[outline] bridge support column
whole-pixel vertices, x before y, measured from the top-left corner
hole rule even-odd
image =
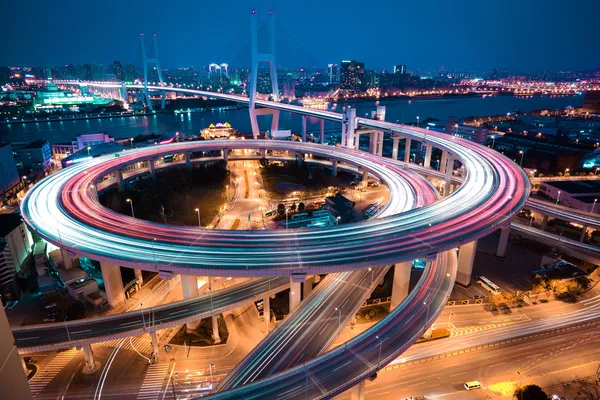
[[[86,365],[84,369],[85,374],[86,373],[92,373],[97,370],[97,369],[99,365],[100,364],[95,362],[94,355],[90,344],[84,344],[82,346]]]
[[[101,261],[101,269],[107,300],[110,306],[114,307],[125,300],[124,289],[120,270],[120,266],[106,261]]]
[[[445,197],[449,195],[450,193],[450,189],[452,182],[453,175],[454,159],[452,155],[448,155],[447,157],[447,161],[445,175],[445,180],[443,190],[443,196]]]
[[[307,124],[307,118],[304,114],[302,117],[302,142],[306,142]]]
[[[265,324],[265,331],[267,336],[270,330],[270,298],[268,295],[263,298],[263,316]]]
[[[359,144],[358,135],[355,139],[356,121],[356,109],[349,107],[343,110],[342,128],[342,147],[354,148],[358,149]]]
[[[266,149],[259,149],[259,151],[261,158],[264,158],[262,159],[266,158]]]
[[[425,168],[429,168],[431,167],[431,163],[432,151],[433,148],[431,144],[426,144],[426,150],[424,162],[424,166]]]
[[[148,166],[150,175],[153,180],[156,180],[156,176],[155,165],[154,160],[150,159],[149,161],[148,159]]]
[[[510,224],[500,229],[501,231],[499,240],[496,252],[496,257],[500,258],[504,258],[505,256],[510,234]]]
[[[191,157],[191,153],[185,153],[185,161],[187,169],[190,170],[192,169]]]
[[[363,380],[352,388],[351,390],[350,388],[350,400],[364,400],[365,392],[365,381]]]
[[[584,242],[585,238],[586,238],[587,230],[587,226],[583,226],[583,230],[579,240],[580,242]]]
[[[222,154],[226,167],[226,169],[229,169],[228,163],[228,159],[229,151],[228,149],[224,149],[223,151],[222,149]]]
[[[122,170],[116,170],[115,172],[117,183],[119,193],[124,191],[124,181],[123,174]]]
[[[303,283],[303,299],[305,299],[312,293],[313,289],[313,285],[315,282],[315,277],[314,275],[310,277]]]
[[[212,337],[215,343],[220,343],[221,341],[219,333],[218,317],[217,315],[213,315],[212,318]]]
[[[547,215],[543,215],[542,225],[541,228],[542,230],[546,230],[547,225],[549,220],[549,216]]]
[[[398,153],[399,137],[393,137],[392,139],[393,143],[392,150],[392,158],[393,160],[397,160],[398,158]]]
[[[439,168],[440,172],[445,173],[446,171],[447,164],[448,152],[446,151],[442,151],[441,159],[440,161]]]
[[[296,160],[298,164],[298,165],[302,165],[304,161],[304,153],[300,153],[296,152],[295,155]]]
[[[159,341],[157,331],[153,331],[149,332],[151,339],[152,347],[153,351],[152,355],[152,359],[155,363],[158,359],[159,353]]]
[[[181,275],[181,281],[183,298],[186,299],[199,296],[198,284],[196,276],[185,275]]]
[[[458,268],[456,280],[456,283],[462,286],[469,286],[471,279],[472,270],[477,246],[477,240],[463,245],[459,248],[458,263]]]
[[[325,121],[326,120],[322,119],[320,121],[320,144],[324,144],[325,138],[324,131]]]
[[[361,133],[357,132],[355,132],[355,139],[354,146],[353,146],[355,150],[360,150],[360,137]]]
[[[337,176],[338,162],[338,160],[335,160],[335,159],[331,161],[332,163],[332,176]]]
[[[161,109],[163,109],[164,111],[166,100],[166,93],[165,91],[161,91]]]
[[[362,185],[366,187],[368,183],[368,178],[369,174],[367,170],[363,170],[362,173]]]
[[[378,156],[382,156],[383,149],[384,133],[385,132],[379,131],[376,133],[377,141],[377,154]]]
[[[406,138],[405,142],[404,161],[405,163],[409,163],[410,162],[411,144],[411,138]]]
[[[290,286],[289,309],[290,313],[294,311],[296,307],[300,304],[301,298],[301,283],[304,278],[299,279],[294,276],[290,278]]]
[[[412,263],[413,260],[395,264],[394,269],[393,283],[392,290],[390,310],[391,311],[397,307],[408,295],[409,291]]]

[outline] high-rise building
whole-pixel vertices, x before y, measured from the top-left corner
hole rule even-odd
[[[0,195],[6,191],[11,189],[19,184],[20,180],[15,161],[12,148],[10,144],[0,144]]]
[[[345,60],[341,62],[340,73],[340,88],[345,90],[349,90],[357,92],[363,91],[365,87],[365,82],[364,78],[365,74],[364,63],[351,60]]]
[[[395,65],[394,68],[394,74],[406,74],[407,72],[407,66],[405,65]]]
[[[116,60],[117,61],[114,61],[111,67],[111,72],[114,73],[115,77],[118,82],[122,82],[124,79],[124,72],[123,67],[120,61]]]

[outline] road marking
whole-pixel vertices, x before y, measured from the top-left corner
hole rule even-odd
[[[422,382],[414,383],[416,384],[409,385],[406,387],[411,387],[425,384],[427,382],[423,381]]]
[[[86,330],[76,331],[71,331],[70,334],[77,334],[82,333],[91,332],[91,329]]]
[[[495,364],[489,366],[489,368],[491,368],[501,365],[506,364],[506,362],[504,362]]]
[[[70,363],[78,352],[77,350],[73,349],[59,353],[56,357],[49,362],[44,369],[39,370],[33,378],[29,382],[31,392],[34,397],[40,393],[47,385],[51,381],[61,372],[64,367]]]
[[[351,361],[349,361],[344,364],[334,369],[333,372],[334,372],[342,368],[351,363]]]
[[[183,310],[171,313],[169,313],[170,317],[172,315],[176,315],[184,313],[188,311],[188,309],[185,309]]]
[[[468,373],[465,371],[457,373],[453,374],[448,375],[451,377],[452,377]]]
[[[138,393],[137,400],[157,400],[161,393],[163,384],[167,380],[166,377],[168,373],[169,364],[152,364],[148,369],[147,373]]]

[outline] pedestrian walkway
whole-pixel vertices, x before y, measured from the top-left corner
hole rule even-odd
[[[162,364],[154,364],[149,367],[137,397],[137,400],[158,400],[163,390],[163,387],[168,380],[170,363],[164,363]]]
[[[149,357],[152,353],[152,347],[151,340],[148,334],[143,336],[129,337],[123,342],[121,348],[123,349],[135,351],[140,353]],[[108,347],[116,347],[122,339],[113,339],[115,340],[106,341],[97,343],[97,345]]]
[[[507,325],[507,323],[499,323],[497,324],[491,324],[476,326],[457,328],[453,328],[447,329],[450,333],[450,337],[461,336],[489,330],[503,327]]]
[[[51,381],[60,373],[65,366],[71,362],[78,352],[75,348],[60,353],[41,370],[36,373],[36,374],[29,382],[31,392],[34,397],[40,393],[48,384]]]

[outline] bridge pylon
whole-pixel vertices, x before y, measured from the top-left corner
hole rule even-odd
[[[141,32],[140,37],[143,63],[144,79],[143,85],[144,87],[143,92],[146,103],[151,111],[153,109],[152,104],[148,92],[148,67],[153,65],[156,69],[158,74],[159,82],[159,86],[165,86],[159,60],[159,57],[157,41],[157,35],[153,33],[153,43],[154,57],[148,57],[146,50],[144,38],[144,34]],[[166,92],[161,90],[161,109],[164,109],[166,96]]]
[[[257,10],[251,12],[250,24],[251,34],[251,77],[249,95],[249,111],[253,137],[255,139],[259,136],[260,132],[257,117],[259,115],[272,114],[271,130],[278,130],[279,110],[273,110],[265,108],[256,110],[257,85],[259,62],[268,62],[272,86],[271,94],[274,101],[279,102],[279,91],[277,78],[275,48],[275,12],[269,12],[269,48],[268,52],[259,53],[258,46],[258,21]]]

